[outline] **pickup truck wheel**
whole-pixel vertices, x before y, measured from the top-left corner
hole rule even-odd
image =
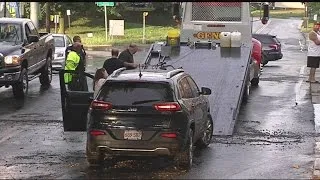
[[[29,83],[27,69],[23,68],[20,75],[21,76],[20,80],[16,84],[12,85],[13,94],[15,98],[23,98],[27,95],[28,91],[28,81]]]
[[[211,142],[212,137],[213,133],[213,121],[210,115],[209,115],[206,120],[205,126],[206,125],[203,133],[202,138],[199,139],[197,143],[197,146],[200,148],[204,148],[208,147]]]
[[[50,56],[49,58],[48,56],[46,65],[42,68],[40,77],[39,78],[41,85],[49,85],[51,83],[52,79],[52,61]]]
[[[193,161],[193,130],[191,129],[189,129],[189,132],[187,138],[187,143],[185,149],[183,151],[176,155],[176,157],[174,158],[176,165],[184,170],[189,171],[191,169]]]

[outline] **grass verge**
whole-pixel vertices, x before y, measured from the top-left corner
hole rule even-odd
[[[301,18],[304,17],[304,10],[298,9],[294,9],[286,10],[280,9],[282,10],[270,10],[270,17],[272,18],[276,18],[287,19],[291,17],[297,17]],[[254,17],[260,17],[260,10],[254,10],[256,11],[252,11],[251,14]]]
[[[109,36],[107,42],[106,40],[105,33],[105,29],[103,21],[99,25],[96,20],[92,19],[82,18],[72,22],[71,27],[66,29],[65,33],[71,37],[78,35],[82,38],[83,43],[87,46],[98,45],[122,45],[131,43],[142,43],[143,31],[142,24],[130,23],[125,23],[124,37],[114,37],[112,40]],[[146,43],[152,43],[156,41],[161,41],[165,40],[168,31],[175,28],[170,26],[152,26],[146,25],[146,33],[145,37],[146,39]],[[88,37],[86,33],[93,33],[93,37]],[[40,32],[44,32],[46,29],[40,29]],[[54,29],[51,29],[51,32],[54,32]]]

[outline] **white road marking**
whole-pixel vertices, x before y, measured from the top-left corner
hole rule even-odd
[[[254,33],[259,34],[261,32],[270,24],[271,20],[269,20],[268,23],[263,26]]]
[[[315,129],[316,133],[320,133],[320,104],[313,104],[314,110],[314,115]]]
[[[306,66],[302,66],[300,69],[299,76],[299,81],[295,86],[295,92],[296,96],[295,97],[295,101],[296,105],[298,105],[301,98],[300,91],[302,86],[303,80],[304,82],[304,77]],[[304,96],[303,94],[302,96]]]

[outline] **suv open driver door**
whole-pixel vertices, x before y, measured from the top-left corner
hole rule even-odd
[[[59,73],[60,84],[61,96],[61,101],[63,121],[64,131],[86,131],[87,121],[87,115],[88,109],[93,98],[93,80],[94,76],[85,72],[79,74],[78,72],[71,70],[60,70]],[[68,85],[64,81],[64,73],[69,73],[73,75],[84,76],[86,80],[86,85],[88,90],[82,91],[73,91],[68,89]]]

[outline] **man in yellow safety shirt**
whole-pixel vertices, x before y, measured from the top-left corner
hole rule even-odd
[[[68,53],[66,60],[65,66],[65,70],[71,70],[76,71],[80,61],[81,61],[81,57],[80,55],[82,48],[82,44],[78,42],[74,42],[72,50]],[[70,73],[65,73],[64,76],[64,80],[65,84],[68,84],[69,89],[72,90],[77,90],[72,87],[78,86],[79,88],[80,84],[74,84],[78,82],[76,82],[72,81],[76,79],[73,79],[73,77],[74,75]],[[79,90],[81,89],[76,89]],[[78,83],[80,83],[79,81]]]

